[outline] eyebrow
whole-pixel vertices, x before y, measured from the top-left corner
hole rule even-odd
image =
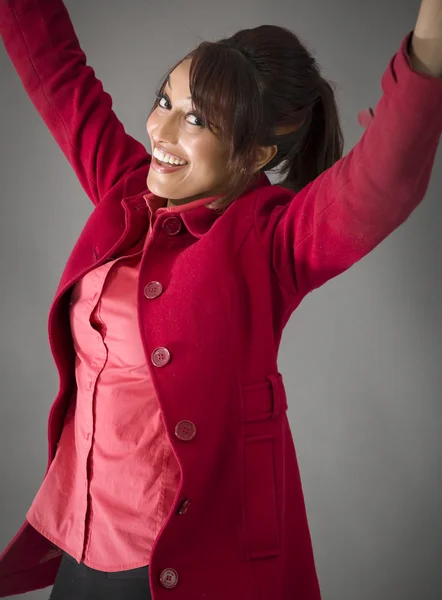
[[[172,90],[172,88],[170,78],[170,74],[167,78],[166,82],[169,86],[171,90]],[[189,96],[185,99],[192,99],[192,96]]]

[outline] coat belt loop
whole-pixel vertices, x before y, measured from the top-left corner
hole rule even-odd
[[[279,416],[280,408],[280,394],[279,387],[280,377],[276,377],[272,375],[269,375],[268,378],[271,384],[272,390],[272,414],[271,419],[275,419]]]

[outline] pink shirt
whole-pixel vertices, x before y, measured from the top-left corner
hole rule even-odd
[[[153,543],[173,504],[180,477],[180,469],[168,440],[156,394],[148,370],[139,332],[137,306],[137,286],[141,257],[157,211],[185,211],[207,202],[207,197],[179,207],[163,208],[152,193],[144,196],[150,211],[150,227],[143,239],[127,254],[93,269],[73,286],[70,311],[70,321],[76,356],[75,366],[77,387],[69,405],[55,458],[27,514],[27,520],[36,530],[76,559],[95,569],[109,572],[136,568],[148,564]]]

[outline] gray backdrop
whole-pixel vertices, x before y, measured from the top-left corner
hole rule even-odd
[[[289,416],[298,453],[323,600],[436,600],[442,597],[441,465],[442,383],[442,279],[440,261],[442,255],[441,154],[439,150],[425,200],[406,223],[361,262],[308,297],[292,317],[285,331],[279,361],[289,396]],[[93,207],[26,95],[4,49],[0,43],[1,192],[0,197],[1,358],[0,446],[1,490],[0,552],[18,530],[43,476],[46,464],[46,427],[48,411],[58,388],[58,376],[47,342],[47,315],[64,264]],[[357,0],[267,0],[183,2],[179,1],[113,0],[67,0],[67,6],[88,59],[114,100],[115,109],[129,133],[150,147],[144,125],[158,82],[166,69],[203,39],[213,40],[241,29],[266,23],[283,25],[295,31],[316,55],[326,77],[338,83],[337,93],[348,152],[362,135],[356,112],[377,102],[381,93],[380,80],[389,60],[416,21],[420,0],[361,1]],[[26,595],[33,599],[48,599],[48,589]]]

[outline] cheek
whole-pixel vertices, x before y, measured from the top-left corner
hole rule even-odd
[[[213,177],[217,178],[225,176],[227,161],[227,157],[222,153],[220,153],[219,149],[215,149],[209,154],[208,152],[206,155],[206,163],[208,172],[210,172]],[[208,160],[209,155],[210,159]]]
[[[152,113],[147,120],[146,125],[146,130],[149,136],[151,136],[156,126],[156,122],[157,120],[155,117],[155,113]]]
[[[195,164],[204,169],[207,173],[212,175],[220,172],[220,170],[224,169],[227,161],[227,157],[225,157],[225,153],[216,145],[212,143],[211,144],[203,143],[197,143],[188,149],[189,155],[193,157]]]

